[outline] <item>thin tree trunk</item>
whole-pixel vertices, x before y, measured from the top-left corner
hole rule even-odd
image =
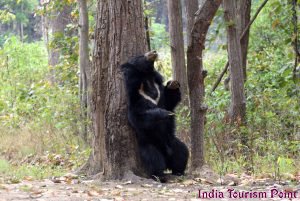
[[[89,24],[88,15],[87,4],[86,0],[78,0],[79,8],[80,19],[79,22],[79,33],[80,37],[79,46],[79,55],[80,77],[80,93],[81,113],[83,122],[82,129],[82,136],[86,143],[87,141],[88,127],[87,123],[88,117],[88,90],[89,82],[88,75],[90,75],[90,71],[89,52],[88,43],[89,45]]]
[[[297,0],[290,0],[290,3],[292,7],[293,17],[292,16],[293,30],[293,39],[292,44],[294,49],[295,55],[294,65],[293,72],[293,77],[295,81],[297,77],[297,70],[298,64],[300,60],[300,55],[298,41],[298,25],[297,8]]]
[[[165,28],[166,32],[169,32],[169,24],[168,11],[169,13],[167,2],[169,0],[162,0],[163,2],[163,17],[164,21],[163,21],[165,25]]]
[[[236,9],[237,9],[236,15],[237,13],[236,20],[236,29],[237,27],[238,36],[243,36],[244,37],[240,37],[241,49],[242,62],[243,76],[244,82],[246,82],[247,76],[247,58],[249,39],[249,29],[245,29],[249,23],[250,22],[251,6],[251,0],[239,0],[241,1],[237,1],[237,5]],[[224,82],[225,88],[226,90],[230,89],[228,88],[230,81],[230,73]],[[246,30],[244,33],[242,31]]]
[[[145,23],[146,37],[148,51],[152,50],[151,49],[150,33],[149,26],[149,17],[147,16],[145,16]]]
[[[60,10],[54,11],[54,16],[51,16],[50,19],[51,35],[52,37],[58,34],[59,33],[64,33],[64,29],[66,28],[67,24],[69,24],[70,20],[70,15],[72,10],[71,6],[67,5]],[[57,49],[50,49],[49,60],[50,71],[51,75],[50,80],[52,83],[55,83],[55,66],[59,63],[60,51]]]
[[[250,29],[249,29],[244,33],[243,33],[245,29],[248,25],[250,21],[251,9],[251,0],[239,0],[237,4],[237,36],[239,40],[241,48],[241,58],[242,60],[241,65],[242,63],[243,79],[244,83],[246,82],[247,78],[247,58],[249,39],[249,35]],[[244,155],[249,162],[252,161],[251,156],[249,150],[249,140],[248,135],[242,135],[241,138],[241,142],[243,146],[242,149]],[[246,161],[245,166],[247,169],[252,171],[252,167]],[[242,119],[243,123],[247,123],[245,119]],[[243,113],[246,113],[246,111],[243,111]]]
[[[185,0],[186,15],[187,21],[187,31],[186,29],[187,37],[187,44],[190,44],[190,40],[192,28],[194,24],[194,22],[195,14],[198,9],[198,0]]]
[[[238,36],[242,36],[243,32],[249,23],[250,22],[251,6],[251,0],[240,0],[239,2],[238,0],[237,11],[237,22]],[[240,44],[241,44],[242,60],[242,66],[243,70],[244,82],[246,81],[247,77],[247,71],[246,73],[247,65],[247,58],[249,39],[249,32],[250,30],[248,29],[243,37],[241,37]]]
[[[156,5],[157,5],[156,8],[157,11],[155,19],[155,23],[162,23],[163,14],[164,10],[164,0],[159,0]]]
[[[187,78],[185,62],[184,41],[183,36],[182,13],[181,1],[179,0],[168,0],[168,8],[169,26],[170,39],[171,53],[171,58],[173,79],[178,80],[181,86],[181,91],[183,99],[183,103],[188,106],[187,87]]]
[[[188,46],[187,55],[187,63],[188,81],[190,101],[191,111],[191,139],[192,143],[191,154],[191,167],[192,171],[198,171],[203,165],[205,161],[204,156],[204,127],[205,115],[207,107],[204,103],[205,88],[204,83],[205,74],[203,72],[203,68],[202,53],[205,47],[205,40],[207,33],[209,27],[222,1],[220,0],[206,0],[201,8],[197,11],[195,21],[192,30],[190,34],[190,42]],[[192,15],[194,13],[189,13]],[[190,18],[191,16],[187,17]]]
[[[86,166],[83,168],[88,175],[93,175],[98,174],[101,178],[112,179],[120,179],[129,171],[138,172],[141,166],[138,159],[136,139],[132,128],[128,125],[127,114],[127,103],[124,83],[122,74],[119,67],[123,62],[127,61],[129,57],[146,52],[146,39],[144,29],[144,23],[142,5],[142,1],[138,0],[98,0],[95,34],[95,43],[94,56],[92,68],[92,106],[91,111],[93,119],[94,132],[92,148],[92,152]]]
[[[24,32],[23,23],[21,22],[20,21],[19,26],[20,38],[21,42],[25,42],[23,40],[24,36]]]
[[[260,12],[266,4],[268,1],[269,0],[264,0],[264,1],[257,10],[255,14],[254,15],[251,20],[244,29],[241,35],[240,36],[240,40],[242,40],[245,36],[247,32],[249,32],[250,27],[257,17]],[[217,88],[223,77],[225,73],[226,73],[229,66],[229,63],[228,60],[222,72],[213,86],[213,87],[211,91],[211,93]]]
[[[23,42],[24,34],[24,28],[22,20],[20,22],[20,38],[21,42]],[[21,13],[23,13],[23,2],[21,2]]]
[[[49,43],[49,28],[50,24],[49,21],[49,17],[45,14],[41,16],[41,21],[42,37],[44,42],[47,48],[47,52],[49,56],[50,54]],[[47,4],[44,4],[42,0],[39,1],[39,7],[40,5],[43,9],[43,12],[46,13],[47,9]],[[51,57],[47,58],[49,59]]]
[[[245,122],[246,114],[246,103],[244,91],[243,69],[242,66],[242,56],[240,38],[239,32],[237,28],[237,2],[234,0],[223,0],[225,20],[227,24],[228,42],[228,47],[229,61],[231,81],[231,87],[230,85],[231,93],[231,104],[229,110],[229,117],[232,122],[236,122],[240,124]]]

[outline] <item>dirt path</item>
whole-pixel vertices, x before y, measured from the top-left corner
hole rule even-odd
[[[173,183],[163,184],[155,182],[151,180],[145,180],[137,182],[126,181],[124,182],[119,181],[115,182],[103,182],[101,183],[90,180],[86,181],[80,181],[76,179],[68,180],[51,180],[48,179],[40,181],[23,181],[17,184],[0,184],[0,201],[22,201],[26,200],[47,201],[81,201],[85,200],[96,201],[150,201],[156,200],[161,201],[184,201],[215,200],[253,200],[287,200],[300,201],[300,185],[284,185],[272,184],[253,186],[214,186],[202,184],[193,180],[186,180],[180,183]],[[233,197],[239,193],[244,192],[242,199],[238,199]],[[252,192],[252,198],[246,198],[245,192],[248,192],[249,197]],[[215,197],[213,198],[206,197],[209,193]],[[254,193],[258,196],[261,196],[261,199],[255,198]],[[201,198],[199,198],[199,189],[200,193]]]

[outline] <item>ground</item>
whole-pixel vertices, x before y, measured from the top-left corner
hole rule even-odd
[[[163,184],[147,179],[138,179],[119,181],[100,182],[96,180],[86,180],[86,178],[78,178],[76,175],[68,174],[62,177],[40,180],[33,180],[29,177],[16,184],[0,183],[0,201],[12,201],[10,200],[21,201],[25,200],[48,201],[80,201],[87,200],[94,201],[150,201],[154,200],[163,201],[184,201],[213,200],[293,200],[293,201],[300,200],[300,185],[299,181],[293,182],[288,181],[284,182],[275,181],[266,178],[262,179],[254,179],[249,176],[245,175],[239,178],[234,175],[230,175],[222,181],[227,185],[219,184],[210,179],[198,178],[191,179],[187,178],[172,180],[171,183]],[[257,199],[239,199],[229,198],[228,189],[234,189],[240,192],[267,192],[267,198]],[[199,189],[202,192],[210,192],[214,189],[214,195],[216,192],[224,194],[224,198],[206,199],[199,198]],[[292,199],[285,199],[281,198],[277,195],[271,198],[271,190],[281,192],[286,192],[286,195],[292,196]]]

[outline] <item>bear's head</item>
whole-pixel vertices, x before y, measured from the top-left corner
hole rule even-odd
[[[153,72],[154,70],[154,63],[157,58],[158,55],[156,51],[151,51],[146,53],[143,55],[137,56],[130,59],[129,60],[129,61],[121,66],[121,67],[123,70],[127,68],[133,68],[141,72],[146,73]]]

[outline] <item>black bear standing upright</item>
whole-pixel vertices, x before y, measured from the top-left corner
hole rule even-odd
[[[124,75],[129,103],[128,108],[128,115],[129,121],[137,133],[140,155],[144,166],[149,176],[156,178],[158,177],[161,181],[165,181],[164,170],[168,169],[172,170],[172,174],[176,175],[180,175],[184,174],[189,155],[186,145],[175,136],[175,117],[173,112],[176,106],[181,101],[181,95],[179,90],[180,84],[176,81],[169,81],[165,87],[163,84],[163,78],[154,68],[154,62],[157,57],[156,50],[133,58],[121,66]]]

